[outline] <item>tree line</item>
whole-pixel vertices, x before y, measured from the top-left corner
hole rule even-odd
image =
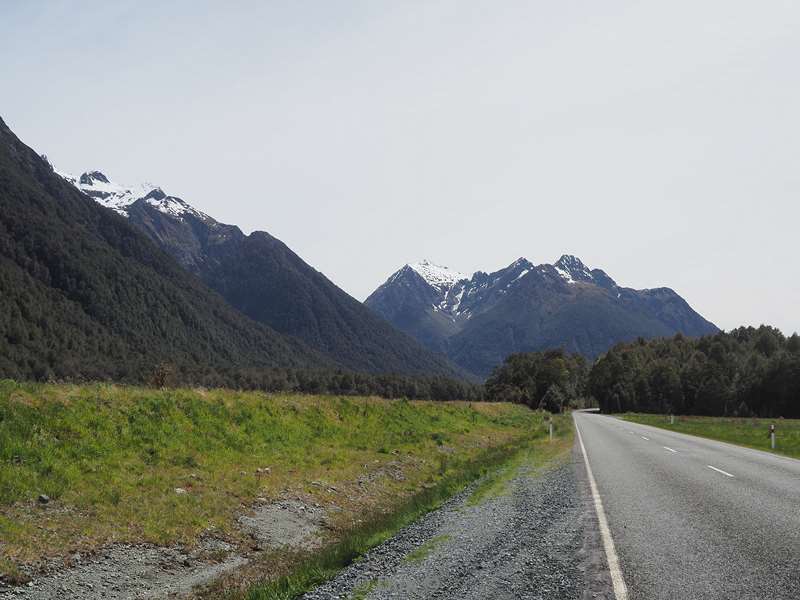
[[[800,418],[800,338],[797,334],[787,337],[774,327],[762,326],[757,328],[747,327],[694,339],[679,335],[669,338],[636,341],[615,345],[589,367],[581,357],[556,351],[512,355],[486,380],[486,400],[519,402],[535,408],[555,410],[596,402],[603,412],[638,412],[776,418]]]
[[[496,368],[487,380],[485,386],[486,399],[492,401],[522,403],[533,409],[543,409],[553,412],[560,412],[569,407],[579,407],[586,394],[586,386],[589,369],[585,358],[578,354],[568,354],[562,349],[529,353],[519,353],[508,356],[502,365]]]
[[[793,335],[788,338],[775,328],[763,326],[758,328],[743,327],[724,333],[693,339],[678,335],[670,339],[642,340],[616,346],[597,361],[589,375],[588,390],[604,412],[621,412],[626,411],[723,416],[746,416],[799,418],[800,414],[800,337]]]

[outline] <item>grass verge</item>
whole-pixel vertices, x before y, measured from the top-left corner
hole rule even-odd
[[[548,468],[564,460],[568,455],[568,451],[572,446],[574,434],[573,423],[571,415],[557,415],[553,417],[554,429],[554,440],[552,444],[543,437],[527,440],[510,459],[500,467],[487,474],[475,488],[467,501],[467,506],[474,506],[480,504],[488,499],[500,496],[506,493],[508,489],[508,484],[524,470],[531,474]]]
[[[767,419],[720,417],[676,416],[674,424],[671,425],[669,416],[649,414],[629,413],[620,416],[626,420],[670,430],[780,454],[800,459],[800,420],[790,419]],[[776,450],[770,450],[769,427],[772,423],[776,426]]]
[[[571,416],[556,417],[555,440],[551,443],[545,440],[544,419],[523,438],[502,446],[485,450],[478,456],[471,459],[449,458],[440,470],[442,476],[436,484],[417,493],[388,510],[377,511],[364,520],[360,526],[343,533],[339,540],[317,552],[296,556],[283,574],[273,575],[242,591],[229,592],[223,596],[228,600],[291,600],[323,583],[371,549],[392,536],[399,530],[435,508],[474,481],[485,479],[478,489],[490,490],[509,473],[514,474],[522,464],[543,467],[563,459],[571,446],[573,433]],[[408,555],[408,560],[423,560],[443,538],[424,545]],[[209,591],[208,597],[217,597],[223,588],[217,586]]]

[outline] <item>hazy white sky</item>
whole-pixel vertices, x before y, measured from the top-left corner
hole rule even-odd
[[[405,263],[425,258],[465,271],[496,270],[523,255],[538,264],[570,252],[632,288],[670,286],[721,328],[769,322],[788,332],[800,329],[800,240],[798,236],[800,176],[800,3],[789,2],[675,0],[655,2],[397,0],[248,2],[153,1],[103,2],[5,0],[0,5],[0,80],[3,90],[0,114],[24,141],[49,157],[60,169],[75,172],[98,168],[120,182],[152,181],[222,221],[272,233],[359,300]]]

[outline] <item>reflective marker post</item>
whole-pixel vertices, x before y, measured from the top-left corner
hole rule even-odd
[[[549,441],[553,442],[553,426],[552,417],[550,417],[549,420]]]
[[[674,425],[675,421],[674,419],[674,415],[671,414],[670,417],[670,424],[673,425]]]
[[[770,435],[771,449],[775,450],[776,444],[776,434],[775,425],[771,423],[770,428]]]

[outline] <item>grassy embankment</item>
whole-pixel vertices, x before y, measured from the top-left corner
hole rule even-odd
[[[669,416],[636,413],[621,415],[624,419],[669,430],[731,443],[767,451],[771,451],[768,433],[770,424],[776,424],[776,448],[774,452],[800,459],[800,420],[788,419],[768,419],[688,416],[676,416],[674,425],[670,425]]]
[[[394,503],[389,511],[376,511],[366,517],[360,525],[343,533],[339,540],[319,552],[296,556],[295,562],[283,570],[276,570],[275,556],[265,555],[265,562],[270,566],[270,576],[254,584],[224,594],[227,600],[292,600],[333,576],[340,570],[383,541],[477,479],[483,478],[470,497],[468,503],[475,504],[505,491],[510,480],[523,468],[530,474],[558,465],[568,457],[574,434],[571,415],[554,416],[554,442],[547,440],[545,417],[542,413],[531,413],[534,417],[533,426],[527,433],[512,444],[499,446],[482,453],[479,460],[466,459],[450,465],[436,483]],[[410,553],[407,559],[413,561],[424,557],[443,538],[438,538]],[[227,587],[228,581],[222,581],[210,590],[209,597],[216,597]],[[373,583],[354,594],[353,599],[366,596],[372,588]]]
[[[310,397],[215,390],[157,390],[107,385],[80,386],[23,384],[3,380],[0,384],[0,573],[12,578],[19,575],[16,566],[46,557],[66,557],[117,542],[195,545],[201,535],[211,533],[243,547],[248,543],[235,520],[259,498],[270,500],[292,497],[324,507],[336,505],[324,543],[331,553],[339,552],[338,562],[350,559],[412,514],[427,509],[492,466],[506,461],[519,446],[544,435],[543,416],[523,407],[504,404],[484,404],[389,401],[373,398]],[[291,575],[310,557],[297,554],[270,563],[271,573]],[[44,506],[36,500],[43,493],[52,499]],[[327,560],[327,571],[316,576],[326,576],[337,560]]]

